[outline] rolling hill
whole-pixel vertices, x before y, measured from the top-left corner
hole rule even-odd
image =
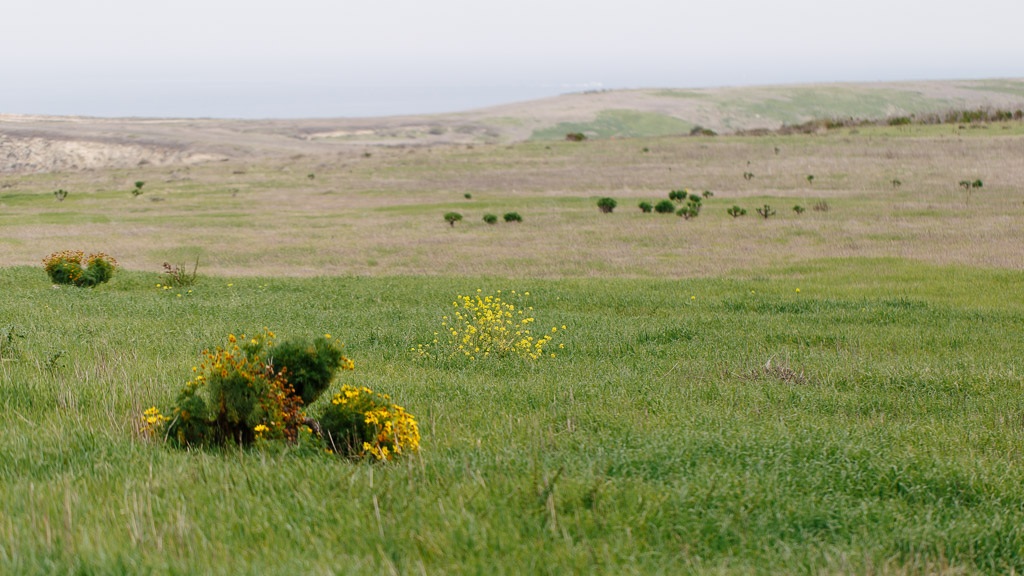
[[[0,114],[0,172],[19,173],[136,166],[140,164],[177,165],[247,157],[329,154],[354,147],[502,144],[530,140],[560,140],[569,132],[581,132],[592,138],[648,137],[687,134],[697,126],[723,134],[755,129],[775,129],[816,119],[871,119],[979,108],[1024,109],[1024,79],[933,81],[889,83],[796,85],[699,89],[646,89],[585,92],[452,114],[392,117],[279,120],[165,119],[21,116]]]

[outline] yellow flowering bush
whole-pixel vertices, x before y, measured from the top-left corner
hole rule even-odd
[[[338,371],[354,369],[354,362],[341,354],[341,346],[328,335],[311,340],[289,340],[277,345],[275,333],[266,329],[253,337],[229,335],[226,345],[203,351],[203,361],[193,369],[193,377],[184,385],[167,417],[156,407],[148,408],[141,417],[143,432],[152,437],[160,437],[179,447],[198,447],[231,444],[245,445],[279,440],[353,457],[373,456],[378,460],[388,460],[419,447],[419,432],[415,419],[401,407],[391,404],[388,396],[377,394],[366,388],[343,387],[319,412],[318,419],[310,418],[303,408],[313,403],[326,391]]]
[[[535,323],[532,307],[519,305],[503,298],[501,290],[495,295],[485,295],[478,288],[476,296],[458,295],[452,303],[453,313],[441,317],[441,331],[435,333],[431,343],[417,346],[414,350],[422,357],[445,356],[460,356],[473,360],[495,357],[515,356],[528,360],[537,360],[545,356],[555,357],[555,353],[547,351],[560,329],[554,325],[547,333],[535,334],[532,327]],[[510,300],[521,300],[529,297],[529,292],[520,294],[513,290],[510,294]],[[561,330],[567,329],[563,324]]]
[[[83,251],[65,250],[67,251],[55,252],[43,259],[44,269],[54,284],[65,284],[83,287],[92,287],[110,280],[118,265],[114,258],[102,252],[85,255]]]
[[[420,439],[418,425],[414,417],[399,406],[392,403],[388,395],[375,392],[367,387],[354,387],[345,385],[323,410],[318,420],[327,448],[334,453],[355,458],[371,456],[378,460],[391,460],[395,457],[418,450]]]

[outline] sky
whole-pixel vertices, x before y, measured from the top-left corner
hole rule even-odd
[[[37,0],[5,3],[0,9],[0,113],[112,116],[259,118],[371,116],[454,111],[592,89],[667,87],[687,88],[804,83],[1024,77],[1024,42],[1020,41],[1024,4],[1019,0],[858,0],[706,0],[702,2],[659,0],[362,0],[177,0],[168,3],[131,0]]]

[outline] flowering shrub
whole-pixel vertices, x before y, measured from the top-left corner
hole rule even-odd
[[[441,324],[443,333],[435,333],[435,337],[430,344],[418,346],[415,350],[422,356],[460,356],[475,360],[491,357],[516,356],[529,360],[537,360],[546,354],[555,357],[554,353],[546,352],[545,348],[550,344],[559,328],[553,326],[548,334],[535,335],[530,327],[536,322],[531,314],[534,308],[518,306],[503,299],[499,290],[495,296],[482,294],[478,289],[475,297],[460,295],[452,303],[454,310],[452,316],[443,316]],[[510,294],[513,299],[529,297],[529,291],[521,295],[512,290]]]
[[[379,460],[391,460],[395,455],[418,448],[419,434],[415,419],[403,409],[388,402],[389,398],[364,388],[356,389],[345,386],[323,410],[319,420],[308,417],[303,408],[317,400],[327,389],[338,371],[355,369],[353,362],[341,354],[341,347],[328,334],[310,341],[290,340],[276,345],[274,332],[266,331],[253,337],[229,335],[227,345],[204,351],[202,361],[166,416],[156,407],[148,408],[141,417],[143,434],[160,437],[179,447],[198,447],[230,444],[247,445],[260,442],[283,440],[305,446],[311,441],[331,452],[353,457],[372,454]]]
[[[418,450],[420,435],[416,419],[401,407],[391,403],[388,395],[375,392],[365,387],[342,386],[341,393],[335,394],[318,419],[327,449],[340,455],[359,458],[371,455],[378,460],[390,460],[398,455]]]
[[[296,429],[301,423],[300,408],[301,400],[283,374],[275,369],[269,358],[275,335],[267,329],[263,334],[249,339],[244,335],[240,339],[232,334],[228,336],[228,346],[203,351],[203,360],[198,367],[193,367],[194,376],[180,393],[173,408],[167,436],[173,442],[182,446],[198,446],[230,443],[249,444],[257,437],[256,427],[263,425],[261,437],[294,438]]]
[[[110,280],[117,266],[116,260],[105,253],[93,253],[86,257],[83,251],[68,251],[55,252],[43,259],[44,268],[54,284],[66,284],[84,287],[92,287]]]

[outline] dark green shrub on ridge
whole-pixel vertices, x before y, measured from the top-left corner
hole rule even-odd
[[[614,209],[617,205],[617,201],[609,197],[605,197],[598,200],[597,205],[602,213],[612,213]]]
[[[663,200],[654,205],[654,211],[660,214],[670,214],[674,213],[676,209],[673,201],[669,200]]]

